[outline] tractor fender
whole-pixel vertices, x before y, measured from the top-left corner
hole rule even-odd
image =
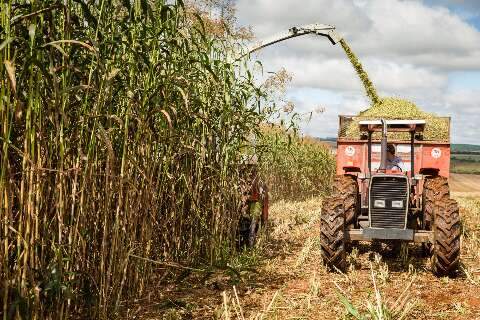
[[[359,167],[355,166],[344,166],[342,169],[344,170],[345,174],[352,173],[356,173],[361,172],[361,169]]]
[[[439,173],[440,169],[439,168],[435,168],[428,167],[424,168],[421,168],[419,172],[420,174],[433,176],[437,176]]]

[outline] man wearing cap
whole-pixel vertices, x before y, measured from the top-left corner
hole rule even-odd
[[[402,171],[402,166],[403,164],[401,158],[395,155],[396,152],[395,147],[393,144],[388,144],[387,147],[387,158],[386,169],[389,170],[398,170]]]

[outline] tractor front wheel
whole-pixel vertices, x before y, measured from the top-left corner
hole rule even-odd
[[[321,214],[320,239],[322,258],[327,267],[331,269],[338,269],[344,272],[346,265],[345,232],[346,232],[344,201],[343,197],[332,195],[324,200]]]
[[[433,246],[432,269],[437,276],[453,276],[459,265],[460,251],[460,235],[461,231],[460,222],[459,209],[456,201],[452,199],[444,199],[435,202],[433,220],[434,242]]]

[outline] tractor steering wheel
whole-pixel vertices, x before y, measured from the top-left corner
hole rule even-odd
[[[403,172],[402,168],[397,164],[394,164],[394,167],[396,167],[401,171],[399,172]]]

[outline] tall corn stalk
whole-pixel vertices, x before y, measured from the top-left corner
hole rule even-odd
[[[209,36],[204,30],[201,19],[187,18],[182,3],[167,4],[163,1],[130,0],[96,1],[75,0],[53,1],[0,0],[1,11],[0,68],[0,119],[1,123],[0,186],[0,260],[0,314],[3,319],[17,318],[28,319],[81,317],[86,318],[105,318],[117,312],[124,300],[140,295],[146,290],[152,269],[147,261],[132,256],[161,260],[211,263],[233,248],[240,196],[238,164],[245,140],[264,118],[257,105],[262,93],[254,84],[251,71],[227,62],[226,56],[235,43]]]
[[[258,148],[264,149],[262,153],[261,170],[272,195],[274,200],[280,199],[293,200],[303,200],[313,196],[320,196],[328,192],[335,173],[335,160],[328,147],[325,144],[310,137],[301,137],[296,130],[287,130],[281,126],[262,126],[262,135],[259,143]]]

